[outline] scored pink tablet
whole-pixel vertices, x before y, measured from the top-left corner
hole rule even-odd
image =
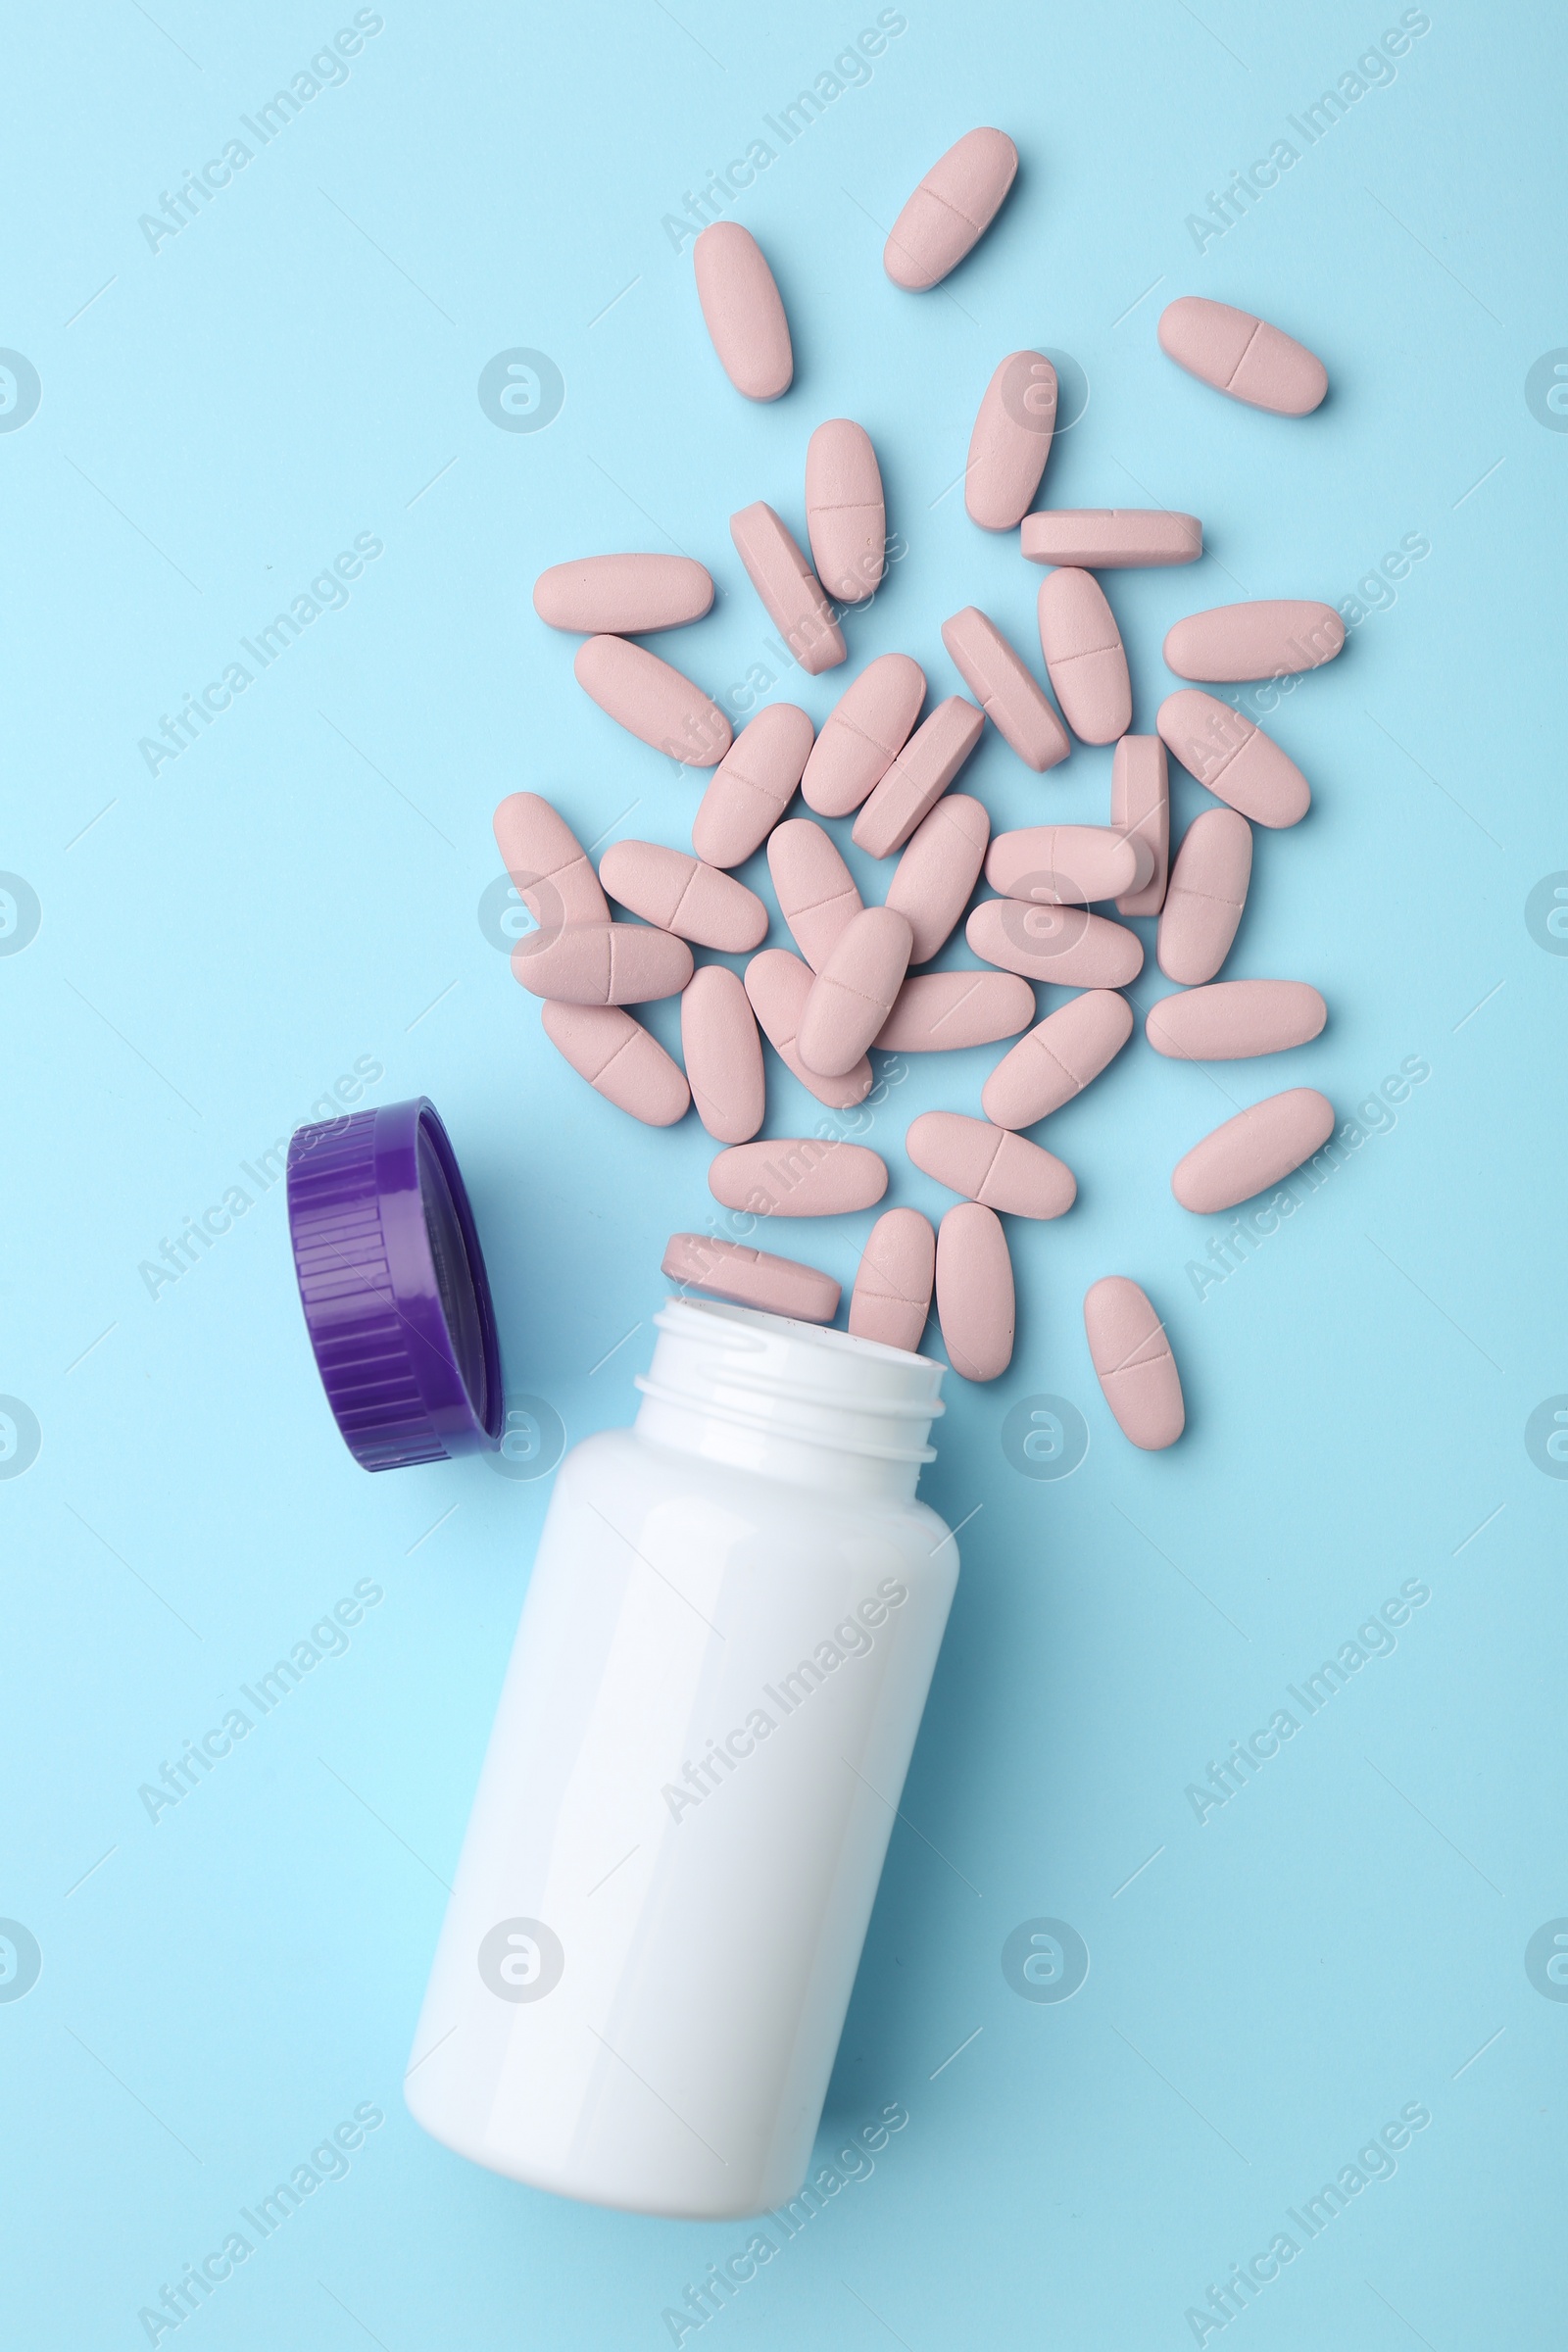
[[[1086,743],[1112,743],[1130,727],[1132,711],[1130,680],[1120,632],[1102,591],[1088,570],[1065,567],[1050,572],[1040,587],[1038,609],[1040,640],[1051,683],[1069,727]]]
[[[1165,698],[1156,715],[1156,729],[1172,755],[1205,787],[1250,820],[1273,829],[1292,826],[1305,816],[1311,797],[1307,780],[1273,740],[1230,705],[1196,688],[1184,688]]]
[[[1036,772],[1045,771],[1068,757],[1070,741],[1053,707],[1021,659],[987,615],[977,608],[967,607],[942,624],[943,642],[961,676],[1010,748]]]
[[[609,922],[569,925],[554,935],[542,929],[517,940],[510,956],[514,976],[531,995],[572,1004],[616,1005],[654,1001],[680,993],[692,976],[693,960],[688,945],[673,935],[645,925]]]
[[[493,827],[503,861],[518,894],[543,931],[555,933],[567,924],[609,922],[610,908],[590,861],[572,832],[551,803],[534,793],[514,793],[504,799],[495,811]]]
[[[801,785],[807,805],[819,814],[838,818],[858,808],[883,776],[907,740],[917,718],[926,691],[925,674],[917,662],[903,654],[891,653],[875,658],[845,691],[825,721],[806,765]]]
[[[832,1108],[854,1108],[872,1090],[873,1074],[867,1057],[840,1077],[824,1077],[808,1069],[796,1051],[796,1037],[814,979],[811,968],[786,950],[764,950],[750,960],[743,979],[747,995],[760,1029],[789,1070],[815,1099]]]
[[[906,1151],[912,1163],[940,1183],[990,1208],[1038,1220],[1053,1220],[1070,1208],[1076,1197],[1076,1181],[1070,1169],[1053,1154],[1015,1133],[954,1111],[929,1111],[917,1117],[906,1132]]]
[[[769,266],[750,232],[737,222],[719,220],[704,228],[695,241],[693,259],[698,292],[706,325],[720,363],[734,387],[755,402],[771,402],[788,390],[793,374],[793,353],[785,310]]]
[[[1145,1450],[1160,1450],[1175,1443],[1185,1427],[1185,1407],[1179,1375],[1167,1337],[1154,1308],[1141,1288],[1126,1277],[1105,1277],[1094,1284],[1085,1297],[1083,1312],[1090,1351],[1104,1398],[1122,1431],[1134,1445]]]
[[[884,1027],[873,1042],[879,1050],[891,1053],[959,1051],[1014,1036],[1033,1020],[1036,1008],[1033,991],[1026,980],[1009,972],[963,970],[906,977]]]
[[[936,1236],[927,1218],[911,1208],[895,1208],[878,1217],[866,1241],[852,1295],[848,1323],[850,1334],[912,1352],[918,1349],[929,1314],[934,1280]]]
[[[641,1122],[658,1127],[672,1125],[684,1115],[691,1099],[685,1075],[658,1042],[633,1017],[618,1006],[545,1002],[540,1019],[546,1035],[564,1057],[598,1093]]]
[[[679,851],[652,843],[630,840],[610,845],[601,858],[600,881],[612,898],[651,924],[693,943],[726,954],[746,953],[762,943],[770,920],[764,903],[732,876]]]
[[[1204,298],[1182,297],[1167,305],[1158,321],[1157,338],[1166,355],[1192,374],[1238,401],[1281,415],[1301,416],[1316,410],[1325,396],[1329,380],[1323,363],[1305,347],[1276,327],[1245,312]]]
[[[808,529],[815,570],[829,596],[853,604],[868,597],[882,580],[886,566],[886,521],[883,483],[873,445],[863,427],[848,418],[833,418],[815,428],[807,447],[805,495]]]
[[[803,1013],[796,1043],[802,1063],[823,1077],[841,1077],[858,1064],[886,1022],[907,968],[913,936],[908,920],[885,905],[861,909],[841,931],[819,972]]]
[[[998,835],[991,845],[984,868],[991,887],[1009,898],[1032,903],[1080,906],[1116,898],[1148,879],[1152,864],[1151,852],[1135,838],[1112,828],[1067,824],[1020,828]]]
[[[861,909],[861,899],[849,869],[828,833],[811,819],[793,818],[773,829],[767,844],[768,863],[781,913],[805,958],[814,971],[821,971],[841,931]]]
[[[1252,838],[1247,820],[1229,808],[1205,809],[1187,830],[1172,871],[1156,936],[1156,957],[1165,976],[1190,987],[1212,981],[1230,950],[1245,906],[1252,863]]]
[[[799,783],[812,746],[813,730],[809,715],[793,704],[783,703],[766,706],[744,728],[714,771],[692,823],[693,846],[699,858],[718,868],[735,867],[756,852],[781,818]]]
[[[838,1310],[840,1284],[816,1268],[706,1234],[678,1233],[669,1238],[661,1270],[675,1283],[737,1303],[806,1322],[829,1323]]]
[[[1010,138],[996,128],[980,127],[964,135],[937,161],[906,201],[888,235],[883,258],[887,276],[906,290],[927,291],[953,270],[989,227],[1011,186],[1018,166],[1017,150]]]
[[[987,1119],[999,1126],[1017,1130],[1032,1125],[1074,1098],[1110,1063],[1131,1036],[1135,1018],[1126,999],[1111,990],[1090,989],[1058,1008],[1024,1036],[997,1065],[983,1086],[981,1101]]]

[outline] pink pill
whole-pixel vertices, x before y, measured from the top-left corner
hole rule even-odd
[[[554,935],[541,929],[518,940],[511,953],[513,974],[529,993],[548,1000],[575,1005],[619,1005],[658,1000],[680,993],[692,976],[693,960],[687,944],[667,933],[644,925],[608,923],[568,925]]]
[[[704,228],[695,241],[693,257],[698,293],[708,331],[725,372],[736,389],[753,401],[770,402],[789,389],[793,373],[792,344],[784,308],[768,264],[752,235],[735,221],[718,220]]]
[[[1318,991],[1305,983],[1279,980],[1254,979],[1198,986],[1160,1001],[1150,1009],[1145,1024],[1148,1043],[1164,1056],[1200,1061],[1250,1058],[1291,1049],[1316,1039],[1326,1023],[1326,1004]]]
[[[1074,1098],[1116,1057],[1133,1031],[1133,1011],[1124,998],[1113,992],[1094,988],[1071,1000],[1037,1025],[998,1064],[985,1083],[980,1101],[987,1119],[999,1127],[1021,1129],[1037,1122]]]
[[[652,843],[630,840],[611,845],[601,859],[600,880],[612,897],[653,925],[723,954],[746,953],[760,945],[767,933],[769,916],[763,902],[730,875],[681,852]]]
[[[1114,741],[1130,727],[1132,710],[1130,682],[1123,645],[1112,612],[1097,581],[1085,570],[1065,566],[1050,573],[1042,583],[1037,604],[1040,640],[1051,683],[1069,726],[1083,740],[1097,745]]]
[[[924,291],[938,283],[957,266],[987,229],[1008,192],[1017,170],[1017,149],[1005,133],[984,126],[966,133],[934,164],[902,209],[887,239],[883,259],[887,276],[906,290]]]
[[[1184,1431],[1185,1411],[1180,1379],[1168,1340],[1154,1308],[1139,1286],[1124,1277],[1107,1277],[1094,1283],[1083,1300],[1085,1329],[1098,1379],[1108,1405],[1122,1431],[1134,1445],[1149,1451],[1170,1446]]]
[[[885,1194],[888,1178],[884,1161],[868,1148],[834,1139],[785,1137],[736,1146],[719,1153],[709,1168],[709,1186],[715,1200],[730,1209],[756,1215],[802,1217],[850,1213],[874,1205]]]
[[[1274,742],[1230,705],[1196,688],[1184,688],[1165,698],[1156,715],[1156,728],[1171,754],[1205,787],[1250,820],[1273,829],[1294,825],[1306,813],[1311,798],[1306,778]]]
[[[906,1149],[911,1163],[938,1182],[990,1208],[1038,1220],[1054,1219],[1070,1208],[1076,1197],[1076,1182],[1070,1170],[1054,1155],[1012,1132],[954,1111],[930,1111],[917,1117],[906,1132]]]
[[[1158,736],[1125,735],[1118,740],[1113,754],[1111,783],[1111,825],[1148,853],[1150,860],[1148,879],[1116,899],[1117,912],[1130,916],[1156,916],[1164,903],[1168,874],[1169,843],[1168,764],[1164,745]]]
[[[745,990],[759,1023],[779,1057],[809,1093],[829,1107],[846,1108],[858,1104],[872,1089],[873,1077],[868,1059],[863,1059],[842,1077],[825,1078],[808,1069],[797,1054],[796,1041],[803,1012],[814,982],[810,967],[785,950],[766,950],[751,959],[745,974]]]
[[[1332,1103],[1316,1090],[1298,1088],[1280,1094],[1224,1122],[1184,1156],[1171,1176],[1171,1191],[1181,1206],[1205,1215],[1228,1209],[1277,1183],[1319,1151],[1334,1132],[1336,1116]]]
[[[698,968],[681,997],[681,1044],[691,1095],[703,1126],[716,1141],[732,1145],[750,1141],[760,1129],[765,1112],[765,1084],[761,1049],[756,1019],[741,979],[725,966],[713,964]]]
[[[1011,1361],[1015,1323],[1015,1296],[1010,1258],[1004,1229],[994,1210],[967,1200],[945,1213],[938,1232],[935,1272],[935,1293],[942,1335],[953,1368],[969,1381],[980,1383],[998,1378]]]
[[[1036,772],[1043,772],[1066,758],[1070,749],[1069,737],[1046,696],[1020,658],[985,613],[970,606],[942,623],[943,641],[959,673],[1010,748]]]
[[[509,795],[496,809],[492,824],[503,860],[517,892],[545,933],[555,934],[567,924],[605,923],[611,919],[609,906],[589,859],[564,819],[549,802],[530,792]]]
[[[852,1335],[912,1352],[918,1349],[929,1313],[934,1279],[936,1236],[928,1220],[916,1210],[900,1208],[885,1212],[874,1225],[865,1245],[852,1295],[848,1323]]]
[[[972,519],[983,527],[998,531],[1017,527],[1037,492],[1051,447],[1057,410],[1058,384],[1053,363],[1037,352],[1026,350],[1010,354],[997,368],[982,399],[971,437],[965,475],[965,506]]]
[[[1310,670],[1334,659],[1343,648],[1346,627],[1333,607],[1306,600],[1259,600],[1190,614],[1173,625],[1164,638],[1163,655],[1167,667],[1183,678],[1212,682],[1237,682],[1285,676]]]
[[[807,804],[821,815],[844,816],[858,808],[885,773],[906,742],[920,710],[926,689],[925,673],[909,657],[890,653],[874,659],[845,692],[826,721],[806,764],[802,787]]]
[[[765,609],[803,670],[816,676],[846,660],[846,645],[821,585],[781,518],[766,502],[758,502],[730,516],[730,531],[736,550]]]
[[[868,597],[883,578],[886,565],[886,519],[882,479],[873,445],[862,427],[850,419],[829,419],[814,430],[807,448],[805,495],[808,536],[817,574],[830,596],[851,604]]]
[[[737,1303],[808,1323],[831,1323],[839,1304],[841,1286],[828,1275],[805,1264],[706,1235],[683,1233],[670,1236],[662,1263],[662,1273],[678,1284]]]
[[[998,899],[984,902],[969,914],[964,937],[975,955],[1002,969],[1055,986],[1118,989],[1131,983],[1143,966],[1143,947],[1136,935],[1123,926],[1079,907]]]
[[[902,914],[884,906],[864,908],[842,929],[818,974],[801,1019],[796,1046],[802,1062],[821,1077],[841,1077],[857,1066],[886,1022],[906,971],[913,938],[911,926]]]
[[[984,713],[964,698],[954,696],[939,705],[904,746],[860,810],[851,835],[855,843],[873,857],[884,858],[902,849],[975,749],[984,727]]]
[[[989,814],[979,801],[951,791],[941,798],[913,833],[901,856],[886,894],[886,906],[907,918],[914,937],[909,962],[921,964],[937,954],[956,926],[978,879],[989,837]]]
[[[1200,814],[1189,828],[1174,863],[1156,936],[1156,958],[1166,976],[1189,987],[1212,981],[1230,950],[1245,906],[1251,867],[1252,838],[1247,820],[1230,809],[1209,809]]]
[[[782,914],[804,956],[814,972],[822,969],[842,930],[861,910],[862,903],[854,879],[829,835],[813,820],[797,818],[777,826],[768,838],[767,853],[769,868]]]
[[[1318,408],[1326,393],[1328,380],[1323,363],[1294,338],[1250,314],[1204,298],[1182,297],[1168,305],[1159,318],[1157,336],[1164,353],[1190,373],[1241,402],[1281,415],[1302,416]]]
[[[612,635],[601,634],[586,639],[574,657],[573,669],[579,683],[605,712],[629,732],[680,763],[699,767],[713,766],[731,747],[730,723],[698,685],[645,648]]]
[[[654,554],[614,554],[576,560],[547,568],[534,584],[533,601],[538,617],[561,631],[627,636],[684,625],[705,616],[712,605],[713,583],[705,566],[691,559]]]
[[[1019,545],[1024,558],[1038,563],[1091,569],[1169,566],[1194,562],[1203,554],[1201,520],[1189,514],[1158,510],[1050,510],[1023,516]]]
[[[659,1127],[672,1125],[684,1115],[691,1099],[685,1076],[664,1050],[630,1014],[616,1006],[545,1002],[541,1018],[545,1033],[569,1064],[606,1099],[644,1123]]]
[[[1043,904],[1080,906],[1115,898],[1148,878],[1151,855],[1130,837],[1114,829],[1080,825],[1049,825],[1018,829],[998,835],[986,858],[986,877],[992,887],[1009,898]]]
[[[1033,991],[1024,979],[1007,973],[961,970],[906,978],[886,1023],[874,1042],[878,1050],[893,1053],[956,1051],[994,1043],[1020,1032],[1033,1020],[1036,1008]]]
[[[792,704],[782,703],[766,707],[743,729],[711,777],[693,822],[693,847],[706,863],[720,868],[734,867],[755,853],[776,825],[792,798],[812,747],[813,729],[808,713]]]

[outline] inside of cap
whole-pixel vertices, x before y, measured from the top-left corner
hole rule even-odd
[[[463,1229],[443,1166],[421,1120],[416,1131],[416,1149],[421,1203],[440,1300],[458,1367],[475,1416],[482,1427],[489,1425],[485,1354],[475,1283]]]

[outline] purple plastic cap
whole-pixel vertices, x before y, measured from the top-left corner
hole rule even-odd
[[[291,1139],[286,1171],[290,1234],[307,1330],[331,1410],[346,1444],[364,1469],[377,1471],[497,1448],[505,1410],[493,1303],[469,1203],[448,1135],[430,1101],[422,1098],[300,1128]]]

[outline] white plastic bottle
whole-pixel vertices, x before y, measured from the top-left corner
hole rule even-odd
[[[792,2197],[804,2180],[901,1791],[956,1580],[957,1548],[941,1518],[913,1498],[943,1371],[924,1357],[741,1307],[669,1301],[634,1429],[590,1437],[561,1464],[412,2054],[405,2095],[416,2120],[451,2148],[513,2179],[598,2203],[685,2219],[751,2215]]]

